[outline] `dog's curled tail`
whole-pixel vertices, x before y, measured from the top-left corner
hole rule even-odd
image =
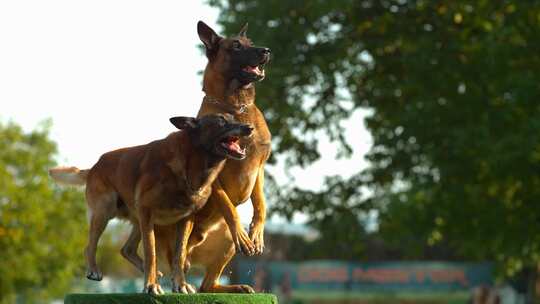
[[[57,167],[49,169],[49,175],[57,182],[62,184],[71,185],[86,185],[87,177],[89,170],[85,169],[86,170],[81,170],[76,167]]]

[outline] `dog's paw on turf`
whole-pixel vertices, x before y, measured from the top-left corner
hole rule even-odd
[[[152,295],[160,295],[164,294],[164,293],[160,285],[158,284],[149,284],[143,289],[143,293],[149,294]]]
[[[196,293],[196,290],[194,286],[188,283],[185,283],[177,285],[174,282],[173,284],[172,291],[173,293],[192,294]]]
[[[233,286],[236,290],[237,293],[255,293],[254,289],[251,286],[247,285],[233,285]]]

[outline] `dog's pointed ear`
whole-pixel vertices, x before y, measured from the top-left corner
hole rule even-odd
[[[208,54],[208,52],[216,50],[219,42],[222,38],[223,37],[221,37],[215,33],[215,31],[202,21],[197,22],[197,30],[199,37],[204,44]]]
[[[246,22],[239,32],[238,35],[240,37],[247,37],[247,35],[248,23]]]
[[[182,130],[187,129],[194,129],[198,127],[198,121],[196,118],[190,117],[179,116],[177,117],[173,117],[169,119],[172,124],[177,128]]]

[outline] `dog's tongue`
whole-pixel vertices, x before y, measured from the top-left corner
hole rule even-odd
[[[240,147],[239,143],[239,139],[236,137],[231,137],[224,143],[229,150],[232,150],[240,154],[244,154],[244,150]]]
[[[261,71],[258,66],[247,66],[244,68],[244,72],[245,71],[256,74],[256,75],[260,75],[261,73]]]
[[[233,142],[229,142],[228,145],[229,149],[237,151],[237,152],[241,152],[241,149],[238,143],[239,142],[234,141]]]

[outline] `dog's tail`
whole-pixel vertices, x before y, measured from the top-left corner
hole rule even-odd
[[[49,169],[49,173],[52,178],[57,182],[62,184],[73,185],[85,185],[87,180],[87,176],[89,171],[89,169],[81,170],[76,167],[57,167]]]

